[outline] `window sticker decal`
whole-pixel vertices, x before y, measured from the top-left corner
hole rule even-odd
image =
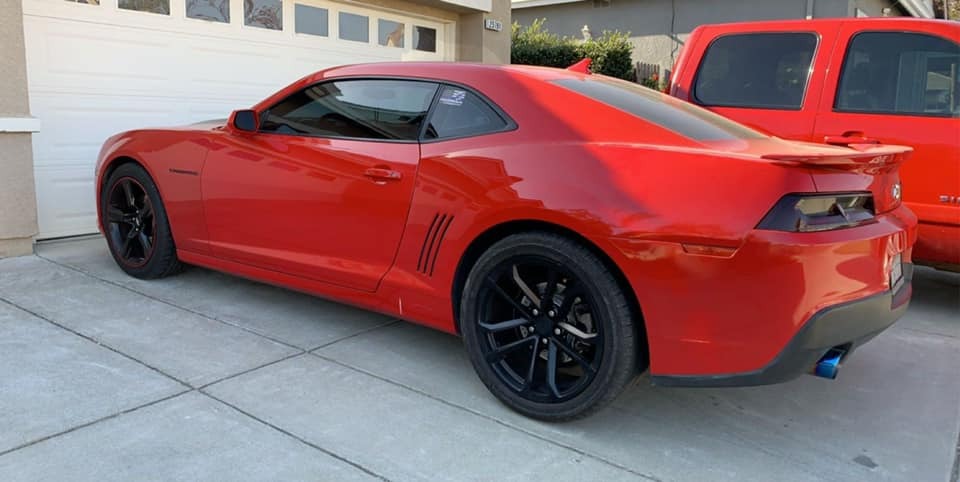
[[[459,106],[463,105],[466,95],[466,91],[457,89],[445,89],[439,101],[443,104],[453,106]]]

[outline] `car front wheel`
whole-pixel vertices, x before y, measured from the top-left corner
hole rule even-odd
[[[127,163],[116,168],[103,185],[100,197],[100,206],[103,219],[104,233],[111,253],[118,265],[129,275],[143,279],[161,278],[178,272],[182,267],[178,260],[165,209],[155,184],[147,172],[137,164]]]

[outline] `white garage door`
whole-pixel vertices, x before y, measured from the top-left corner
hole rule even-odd
[[[232,110],[249,106],[296,79],[321,68],[340,64],[394,60],[450,60],[453,56],[453,23],[441,20],[318,0],[24,0],[24,21],[31,110],[42,122],[42,130],[33,137],[35,170],[41,239],[96,232],[93,169],[101,143],[110,135],[131,128],[174,125],[226,117]]]

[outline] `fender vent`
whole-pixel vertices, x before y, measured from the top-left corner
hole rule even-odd
[[[436,213],[426,234],[420,253],[417,270],[421,273],[432,276],[440,248],[447,230],[455,217],[451,215]]]

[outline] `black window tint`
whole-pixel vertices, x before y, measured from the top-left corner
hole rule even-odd
[[[417,140],[421,126],[437,89],[437,85],[429,82],[390,80],[346,80],[318,84],[295,94],[280,102],[265,113],[261,124],[261,131],[293,135],[301,135],[398,140]]]
[[[701,141],[766,138],[766,136],[707,110],[633,83],[607,78],[595,77],[586,79],[567,79],[555,81],[557,84],[694,140]]]
[[[869,32],[856,35],[852,40],[847,52],[835,103],[835,110],[842,111],[912,115],[960,116],[960,46],[952,41],[923,34],[900,32]]]
[[[702,105],[740,107],[786,109],[797,110],[801,108],[807,86],[810,69],[818,41],[817,36],[811,33],[760,33],[754,34],[731,35],[718,38],[709,46],[697,74],[693,97]]]
[[[462,88],[450,86],[444,86],[425,134],[426,139],[447,138],[480,135],[504,130],[508,125],[507,121],[502,117],[488,104],[476,95]]]

